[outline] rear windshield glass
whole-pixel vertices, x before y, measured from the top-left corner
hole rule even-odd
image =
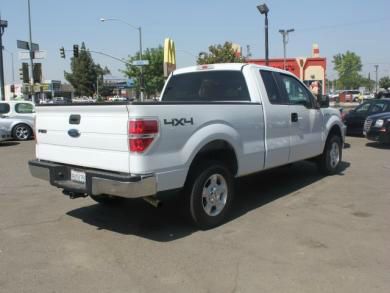
[[[0,114],[5,114],[9,112],[10,111],[10,107],[9,104],[5,103],[0,103]]]
[[[30,113],[34,113],[33,105],[28,103],[19,103],[15,105],[15,111],[18,113],[24,113],[22,114]]]
[[[207,72],[198,72],[175,75],[171,77],[162,97],[162,101],[177,101],[181,102],[208,101],[250,101],[250,98],[247,86],[244,78],[242,72],[238,71],[209,71]]]

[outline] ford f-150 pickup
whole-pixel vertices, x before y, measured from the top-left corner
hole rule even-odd
[[[268,67],[246,64],[216,64],[197,66],[176,70],[170,75],[157,102],[132,102],[121,104],[97,104],[39,105],[36,110],[36,159],[29,162],[30,171],[33,176],[48,181],[72,197],[90,196],[99,203],[114,202],[121,198],[144,198],[154,204],[164,196],[178,192],[183,209],[195,225],[204,230],[222,224],[233,204],[235,178],[302,160],[311,159],[317,162],[320,171],[325,174],[335,174],[341,163],[345,129],[339,111],[329,108],[321,108],[320,104],[303,83],[288,72]]]

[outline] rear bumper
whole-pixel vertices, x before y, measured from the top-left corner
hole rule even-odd
[[[75,166],[71,166],[43,161],[37,160],[32,160],[28,162],[31,176],[50,182],[51,186],[52,185],[74,193],[81,193],[91,195],[110,195],[128,198],[136,198],[155,195],[157,191],[157,182],[155,174],[135,175],[85,169]],[[70,176],[71,169],[79,171],[85,172],[85,184],[71,181]]]

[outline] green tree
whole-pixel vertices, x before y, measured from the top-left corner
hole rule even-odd
[[[351,89],[357,89],[360,85],[361,79],[360,72],[362,68],[361,58],[353,52],[348,51],[344,54],[338,54],[333,57],[334,68],[338,73],[339,78],[338,80],[338,84],[340,88]]]
[[[388,76],[384,76],[386,77],[382,77],[379,81],[379,87],[382,88],[386,89],[390,88],[390,77]]]
[[[148,97],[153,96],[161,92],[164,85],[165,80],[163,70],[163,50],[162,46],[155,48],[150,48],[146,49],[143,53],[142,58],[149,61],[149,65],[143,66],[142,71],[143,69],[144,90],[147,96]],[[140,67],[131,65],[132,61],[139,60],[139,51],[136,55],[129,57],[129,61],[126,66],[126,70],[124,72],[128,77],[134,79],[134,86],[138,93],[140,92]]]
[[[204,64],[227,63],[241,63],[246,61],[243,57],[237,55],[237,53],[234,49],[231,42],[226,42],[222,45],[221,44],[217,45],[213,45],[209,46],[208,51],[209,49],[209,53],[200,53],[197,62],[199,64]]]
[[[99,84],[103,87],[103,80],[102,75],[110,72],[106,66],[103,70],[99,64],[95,64],[92,57],[90,52],[86,48],[85,43],[83,42],[80,49],[79,55],[77,58],[73,57],[71,59],[71,73],[65,71],[64,74],[66,80],[72,85],[75,90],[75,96],[92,96],[96,92],[97,80],[99,77]]]

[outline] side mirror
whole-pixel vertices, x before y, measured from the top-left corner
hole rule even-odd
[[[327,95],[323,95],[318,98],[318,102],[320,106],[320,108],[328,108],[329,106],[329,96]]]

